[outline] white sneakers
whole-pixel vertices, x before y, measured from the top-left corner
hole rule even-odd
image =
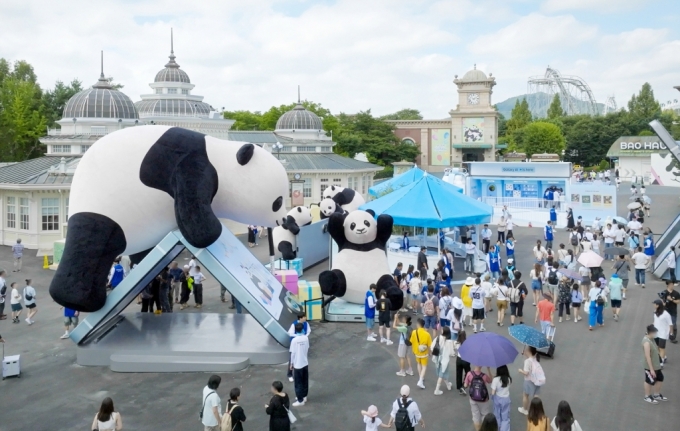
[[[67,331],[59,338],[62,339],[68,339],[70,335],[68,331]]]
[[[444,393],[440,390],[438,389],[434,391],[434,395],[441,395]]]
[[[417,384],[418,387],[422,389],[425,389],[425,386],[422,380],[419,380]]]
[[[296,407],[303,406],[305,405],[305,401],[303,399],[303,402],[300,402],[296,400],[292,405],[292,406]]]
[[[33,321],[28,318],[26,318],[25,321],[26,321],[28,325],[31,325],[35,322]]]
[[[372,336],[368,336],[366,340],[369,341],[373,342],[376,341],[376,340],[377,339]]]
[[[524,407],[520,407],[519,406],[518,411],[524,415],[528,415],[528,411],[523,408]]]
[[[394,343],[390,340],[385,338],[381,338],[380,342],[383,343],[385,343],[387,345],[391,345]]]
[[[407,374],[403,371],[400,371],[396,372],[396,375],[401,377],[405,377],[406,375]]]
[[[288,377],[289,382],[293,382],[294,380],[294,378],[292,377]]]

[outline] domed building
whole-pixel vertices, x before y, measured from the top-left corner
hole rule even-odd
[[[496,84],[495,77],[480,70],[476,66],[467,72],[460,78],[456,75],[453,81],[458,90],[458,102],[455,109],[450,110],[448,117],[441,119],[407,120],[390,121],[396,125],[395,133],[402,141],[419,147],[421,152],[416,164],[429,171],[442,173],[445,169],[461,167],[463,162],[486,161],[496,161],[496,151],[506,146],[497,144],[498,113],[494,108],[491,100],[492,90]]]
[[[228,139],[228,132],[235,121],[227,120],[208,103],[203,102],[203,96],[191,94],[195,86],[191,82],[189,77],[176,61],[173,37],[171,29],[171,48],[168,62],[156,75],[153,83],[149,84],[153,93],[140,96],[142,100],[135,103],[140,119],[146,124],[164,125],[181,127],[223,139]]]

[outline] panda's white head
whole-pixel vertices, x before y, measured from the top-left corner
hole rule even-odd
[[[303,226],[311,224],[312,220],[312,215],[310,209],[304,206],[297,206],[290,210],[286,215],[293,217],[293,218],[298,226]]]
[[[377,236],[377,222],[371,213],[360,210],[356,210],[347,214],[344,220],[343,225],[345,237],[351,243],[360,245],[369,243],[375,240]]]
[[[230,219],[241,223],[269,227],[280,225],[285,218],[287,211],[284,200],[289,192],[288,176],[281,162],[269,152],[252,143],[230,142],[206,136],[206,147],[210,161],[217,171],[219,179],[219,187],[212,203],[213,210],[218,217]]]
[[[339,193],[340,193],[345,189],[342,187],[333,185],[328,187],[324,190],[324,191],[322,195],[322,199],[331,198],[332,198]]]
[[[326,218],[330,217],[333,213],[337,211],[337,205],[335,201],[334,201],[330,198],[325,198],[320,202],[319,206],[321,214]]]

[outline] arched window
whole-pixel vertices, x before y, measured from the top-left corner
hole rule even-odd
[[[406,137],[408,138],[403,138],[401,142],[406,144],[415,146],[416,144],[416,142],[411,138]]]

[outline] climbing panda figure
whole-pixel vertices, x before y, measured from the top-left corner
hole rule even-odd
[[[349,302],[360,304],[364,303],[366,292],[371,284],[375,283],[378,291],[385,290],[394,310],[400,309],[403,304],[403,294],[392,276],[387,262],[386,249],[386,244],[392,232],[393,220],[390,215],[380,215],[376,221],[373,211],[364,211],[359,210],[344,214],[338,213],[332,214],[328,222],[328,229],[329,233],[338,246],[338,253],[333,259],[332,270],[320,273],[319,282],[322,292],[326,295],[333,295],[344,299]]]
[[[325,189],[322,195],[322,199],[331,198],[346,212],[351,212],[359,209],[359,207],[365,203],[363,196],[350,188],[345,188],[333,185]]]
[[[337,213],[341,213],[341,214],[345,212],[340,205],[339,205],[331,198],[325,198],[319,203],[320,213],[320,218],[325,219],[329,218],[332,214]]]
[[[294,260],[297,256],[297,237],[301,226],[305,226],[311,224],[312,220],[312,216],[309,208],[302,206],[298,206],[289,211],[283,223],[272,230],[274,247],[281,253],[281,257],[285,260]]]
[[[158,126],[140,126],[123,129],[105,136],[96,142],[83,156],[75,173],[71,187],[68,228],[64,253],[50,287],[50,294],[59,305],[81,311],[92,312],[100,309],[106,301],[106,279],[112,262],[118,255],[133,255],[149,251],[170,232],[178,228],[189,243],[198,248],[208,247],[220,237],[223,228],[218,218],[225,218],[246,224],[273,227],[281,224],[286,216],[283,198],[288,195],[288,179],[283,165],[267,151],[253,144],[221,140],[181,128]]]

